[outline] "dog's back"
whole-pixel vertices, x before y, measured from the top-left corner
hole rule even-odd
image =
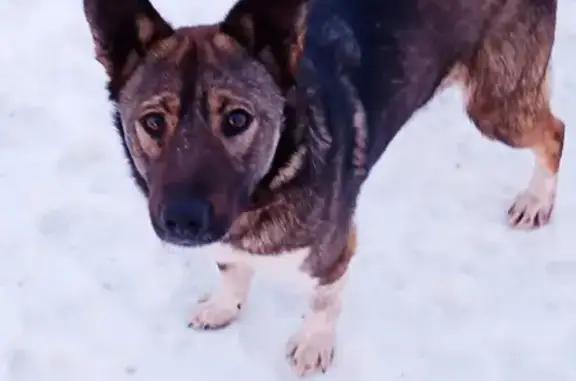
[[[314,63],[314,77],[320,78],[326,105],[340,105],[332,109],[334,124],[338,120],[350,121],[354,112],[342,99],[358,98],[365,114],[368,141],[366,164],[367,170],[375,163],[397,132],[416,110],[430,99],[447,76],[454,73],[469,90],[483,84],[493,88],[485,91],[484,97],[493,95],[495,104],[509,97],[518,97],[517,86],[524,82],[526,88],[537,86],[545,76],[550,52],[554,37],[556,2],[532,0],[412,0],[392,1],[370,0],[314,0],[311,5],[308,23],[305,57]],[[491,139],[498,128],[505,130],[508,126],[479,126]],[[512,138],[504,137],[505,143]]]

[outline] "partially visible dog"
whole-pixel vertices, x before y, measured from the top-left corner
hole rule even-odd
[[[116,123],[136,182],[148,199],[150,219],[159,239],[179,246],[198,246],[221,242],[222,255],[217,258],[222,280],[218,289],[199,304],[191,319],[191,327],[220,328],[235,320],[248,295],[253,272],[252,265],[260,260],[279,261],[289,259],[294,269],[306,274],[313,288],[309,313],[288,345],[287,355],[299,375],[327,369],[333,360],[335,326],[341,308],[339,294],[357,243],[353,217],[359,191],[376,161],[405,122],[452,78],[465,87],[467,114],[485,136],[513,147],[531,149],[536,159],[532,180],[507,212],[512,226],[533,229],[547,223],[552,213],[564,136],[564,124],[550,112],[547,74],[555,33],[556,0],[539,0],[239,0],[220,24],[173,29],[146,0],[84,0],[85,12],[93,35],[97,57],[109,75],[109,95],[116,108]]]

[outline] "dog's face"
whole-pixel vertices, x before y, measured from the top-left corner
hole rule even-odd
[[[94,39],[98,59],[104,66],[110,79],[109,90],[118,112],[118,126],[137,182],[147,196],[151,221],[158,236],[166,242],[190,246],[211,243],[222,238],[235,220],[249,205],[252,192],[270,168],[283,127],[284,94],[293,85],[294,50],[300,50],[301,39],[296,31],[300,14],[300,2],[290,0],[272,6],[261,0],[243,0],[234,7],[223,22],[217,25],[174,29],[160,17],[149,2],[140,0],[84,0],[85,9]]]
[[[252,191],[268,170],[273,159],[283,123],[283,98],[279,88],[263,65],[252,59],[236,41],[214,28],[179,30],[150,50],[119,93],[118,106],[128,150],[138,173],[147,183],[151,221],[156,231],[162,239],[180,244],[200,244],[214,241],[222,237],[235,219],[248,205]]]

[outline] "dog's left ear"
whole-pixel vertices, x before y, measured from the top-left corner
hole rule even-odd
[[[309,0],[239,0],[230,11],[219,27],[222,32],[232,37],[237,41],[251,54],[264,64],[283,90],[289,89],[294,84],[294,75],[298,61],[303,49],[305,30],[305,21]]]

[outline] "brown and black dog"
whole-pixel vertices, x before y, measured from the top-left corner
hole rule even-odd
[[[340,310],[339,293],[356,246],[354,211],[361,186],[391,140],[410,117],[447,83],[457,82],[465,88],[467,113],[484,136],[515,148],[531,148],[536,158],[532,180],[508,210],[509,222],[515,227],[534,228],[548,223],[553,209],[565,127],[550,111],[548,81],[549,62],[555,34],[556,0],[239,0],[220,24],[175,29],[164,20],[147,0],[84,0],[85,13],[94,39],[97,57],[109,76],[109,95],[116,108],[116,123],[136,182],[147,198],[151,223],[162,241],[188,247],[220,243],[217,260],[221,275],[221,285],[197,306],[189,325],[203,329],[224,327],[236,318],[249,292],[255,262],[278,260],[283,271],[296,270],[305,275],[312,287],[310,309],[299,330],[288,343],[287,356],[296,371],[301,375],[328,368],[333,356],[335,327]]]

